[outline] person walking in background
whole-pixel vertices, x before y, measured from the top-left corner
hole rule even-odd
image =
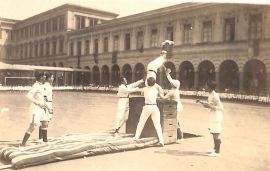
[[[115,131],[115,136],[117,136],[121,127],[122,127],[124,123],[128,120],[129,112],[129,93],[135,92],[138,91],[139,88],[138,87],[140,84],[144,82],[144,80],[142,79],[136,82],[131,84],[127,84],[127,81],[125,77],[119,77],[120,85],[118,89],[117,97],[119,97],[117,108],[116,120]]]
[[[134,139],[139,139],[140,136],[146,122],[150,115],[152,120],[158,136],[159,142],[158,146],[164,146],[164,142],[163,138],[162,129],[160,122],[160,111],[157,105],[157,98],[159,94],[162,98],[164,95],[163,90],[157,83],[156,85],[156,81],[154,77],[149,77],[147,80],[148,83],[147,84],[148,86],[143,88],[142,92],[144,96],[145,100],[145,105],[142,110],[142,111],[136,131]]]
[[[48,125],[51,119],[52,119],[53,109],[52,105],[53,97],[53,90],[52,92],[53,88],[52,85],[54,78],[53,74],[51,73],[45,73],[46,79],[45,83],[44,84],[45,95],[44,96],[45,102],[48,107],[49,108],[44,110],[46,110],[46,116],[47,114],[46,120],[48,117]],[[39,129],[39,141],[42,142],[43,140],[42,126],[40,126]],[[40,121],[43,122],[43,120]]]
[[[209,124],[208,128],[213,136],[214,142],[214,149],[211,154],[210,154],[207,156],[214,157],[219,157],[220,155],[220,151],[221,139],[219,138],[220,132],[221,134],[223,116],[222,112],[224,109],[224,107],[220,100],[219,96],[215,91],[216,85],[215,81],[208,81],[206,84],[205,89],[211,94],[209,94],[207,102],[202,101],[198,99],[197,98],[196,103],[201,103],[205,108],[209,108]]]
[[[31,101],[29,113],[30,115],[30,125],[25,134],[22,141],[21,145],[19,146],[19,150],[24,151],[25,151],[24,147],[26,146],[26,142],[27,142],[31,134],[40,123],[41,121],[42,132],[43,136],[43,140],[44,142],[48,142],[47,137],[47,121],[48,119],[45,113],[44,109],[46,106],[44,98],[45,92],[44,87],[45,79],[46,77],[44,72],[39,71],[35,71],[35,75],[36,81],[33,85],[31,89],[28,93],[26,97],[27,97],[27,99]]]
[[[180,127],[180,112],[181,112],[183,108],[182,104],[180,100],[180,94],[179,90],[180,86],[180,81],[172,78],[170,75],[171,70],[169,69],[170,68],[166,69],[166,75],[168,79],[171,84],[172,87],[167,94],[163,97],[160,97],[164,99],[169,99],[177,102],[177,135],[178,139],[177,139],[176,143],[180,143],[180,142],[184,141],[183,134],[183,133]]]

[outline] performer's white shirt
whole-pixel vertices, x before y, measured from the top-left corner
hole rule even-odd
[[[149,63],[147,67],[148,72],[150,70],[154,70],[156,73],[157,71],[163,64],[166,60],[164,57],[160,56],[161,57],[158,57],[154,60]]]
[[[162,94],[163,93],[163,89],[157,84],[153,85],[155,86],[151,86],[145,87],[143,88],[143,92],[145,99],[145,104],[157,104],[156,100],[158,95],[158,94]]]
[[[52,87],[50,83],[49,82],[45,82],[44,84],[45,90],[45,94],[47,98],[47,100],[51,102],[53,100],[53,96]]]
[[[45,93],[44,86],[41,82],[37,81],[36,81],[28,93],[26,97],[32,102],[38,104],[42,104],[43,106],[44,102],[44,97]]]
[[[207,99],[208,103],[209,103],[215,106],[216,108],[216,110],[223,111],[224,109],[224,107],[220,100],[220,98],[218,94],[213,90],[209,95],[208,97],[208,101]],[[210,109],[210,113],[212,110],[214,109]]]
[[[141,80],[140,80],[136,82],[131,84],[126,85],[122,84],[119,86],[118,90],[117,97],[127,97],[130,95],[128,94],[134,92],[138,90],[137,86],[145,81]]]

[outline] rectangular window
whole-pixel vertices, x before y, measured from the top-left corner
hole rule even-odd
[[[86,40],[85,43],[85,54],[89,54],[90,52],[90,45],[89,40]]]
[[[40,45],[40,57],[43,57],[44,51],[44,44],[42,42]]]
[[[23,39],[24,35],[23,37],[24,33],[24,29],[21,29],[20,32],[20,39]]]
[[[98,20],[94,19],[90,19],[89,22],[90,22],[89,26],[93,26],[98,24]]]
[[[119,49],[119,35],[115,35],[114,38],[114,51],[118,51]]]
[[[64,17],[60,17],[60,30],[64,29]]]
[[[81,41],[77,43],[77,55],[81,55]]]
[[[53,22],[53,31],[57,31],[57,19],[54,19]]]
[[[254,15],[250,16],[250,38],[253,39],[261,39],[262,37],[262,14],[256,14],[258,15]]]
[[[94,39],[94,53],[96,53],[97,55],[98,51],[98,39]]]
[[[70,43],[70,56],[71,56],[75,55],[73,54],[73,50],[74,46],[73,48],[74,44],[72,43]]]
[[[125,50],[130,50],[130,33],[126,34],[125,35]]]
[[[139,31],[137,34],[137,49],[143,48],[143,40],[144,42],[143,35],[143,31]]]
[[[60,40],[59,43],[59,53],[62,54],[63,54],[64,40]]]
[[[29,46],[25,45],[25,52],[24,57],[27,58],[28,51],[28,47]]]
[[[17,30],[16,33],[16,39],[18,42],[19,38],[19,30]]]
[[[203,39],[202,37],[203,42],[212,42],[212,21],[205,21],[207,22],[203,22],[203,34],[202,32]]]
[[[33,37],[34,26],[30,26],[30,37]]]
[[[224,37],[225,41],[234,41],[235,39],[235,18],[227,18],[226,20],[225,18],[224,27],[224,35],[225,35]]]
[[[36,24],[35,27],[35,35],[36,37],[39,33],[39,24]]]
[[[81,18],[81,28],[84,28],[85,26],[85,18]]]
[[[55,40],[53,43],[53,55],[56,55],[56,48],[57,44]]]
[[[23,56],[23,46],[21,44],[20,49],[20,57],[22,60]]]
[[[186,24],[185,26],[184,24],[184,29],[183,40],[183,44],[191,44],[192,34],[191,24]]]
[[[28,38],[28,27],[26,27],[25,30],[25,38]]]
[[[47,33],[51,32],[51,21],[47,21],[46,24],[46,31]]]
[[[157,29],[153,29],[152,31],[151,29],[151,47],[157,47],[158,45],[158,40]]]
[[[81,22],[79,17],[76,17],[76,29],[80,29]]]
[[[29,58],[32,58],[32,52],[33,48],[32,50],[32,44],[30,44],[29,47]]]
[[[174,39],[173,31],[173,27],[167,27],[167,32],[166,39],[169,40],[173,41]]]
[[[50,54],[50,43],[48,41],[46,44],[46,56],[49,56]]]
[[[108,52],[108,37],[104,37],[104,52]]]
[[[38,55],[38,44],[35,44],[35,57],[39,56]]]
[[[40,25],[40,34],[44,34],[45,23],[43,21]]]

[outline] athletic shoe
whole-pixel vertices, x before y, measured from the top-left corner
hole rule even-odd
[[[25,152],[25,148],[22,146],[20,146],[18,147],[21,152]]]
[[[114,132],[114,136],[117,137],[118,135],[117,131],[115,134]]]
[[[214,152],[208,155],[210,157],[219,157],[220,155],[220,153],[216,153]]]
[[[175,142],[179,144],[180,143],[184,141],[183,137],[182,139],[179,139]]]
[[[157,146],[160,147],[164,147],[164,144],[162,143],[157,143],[156,147]]]

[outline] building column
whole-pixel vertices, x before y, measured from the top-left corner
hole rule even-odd
[[[91,77],[90,80],[90,84],[93,84],[93,80],[94,72],[93,69],[91,73],[90,72]]]
[[[164,73],[164,70],[162,66],[159,70],[159,74],[160,86],[163,87],[164,83],[163,85],[164,79],[164,75],[163,77]]]
[[[103,71],[101,69],[100,76],[100,85],[99,83],[100,87],[103,83]]]
[[[197,89],[198,85],[198,72],[196,70],[194,73],[194,88]]]
[[[244,90],[243,91],[244,78],[244,74],[241,70],[239,73],[239,91],[241,94]]]
[[[109,85],[112,85],[112,78],[113,72],[111,72],[113,71],[109,72]]]
[[[135,73],[137,72],[133,71],[132,72],[132,80],[131,81],[132,83],[135,82]]]
[[[217,92],[218,91],[220,86],[219,83],[219,72],[215,72],[215,76],[216,88]]]
[[[180,80],[179,74],[180,76],[179,71],[179,69],[177,67],[175,71],[176,73],[176,78],[174,79]]]

